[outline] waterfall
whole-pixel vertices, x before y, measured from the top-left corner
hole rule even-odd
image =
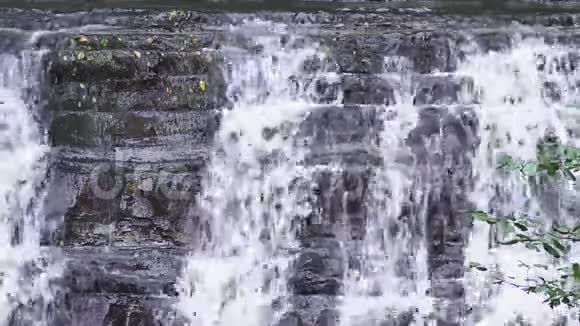
[[[550,45],[539,39],[522,39],[516,35],[513,47],[507,51],[479,54],[467,59],[457,72],[471,77],[483,94],[478,109],[481,143],[474,160],[475,188],[472,194],[472,199],[478,209],[498,214],[525,213],[534,218],[541,218],[548,224],[559,219],[570,225],[576,225],[578,220],[567,211],[563,197],[572,190],[564,184],[560,184],[555,198],[550,198],[548,202],[543,201],[540,195],[534,194],[531,184],[518,171],[507,176],[497,173],[498,159],[502,153],[523,160],[535,160],[537,155],[537,145],[546,136],[557,137],[561,143],[578,146],[578,138],[567,131],[576,128],[574,121],[566,115],[566,109],[578,100],[576,84],[577,71],[571,68],[570,55],[577,53],[578,49],[557,45]],[[569,316],[568,325],[579,325],[578,312],[568,311],[562,307],[552,309],[542,301],[546,298],[539,294],[528,294],[519,289],[505,285],[498,289],[494,287],[488,274],[473,271],[466,276],[468,304],[485,306],[480,316],[474,316],[478,325],[497,325],[520,319],[533,325],[546,325],[555,324],[564,316]],[[528,277],[541,276],[551,280],[556,274],[557,266],[546,254],[527,249],[521,244],[497,247],[489,241],[490,226],[475,223],[466,252],[466,260],[491,266],[523,285]],[[541,269],[528,272],[521,262],[529,265],[538,264],[550,266],[547,272]],[[560,92],[559,98],[546,96],[546,86],[555,85]],[[577,248],[573,248],[570,257],[574,257]],[[515,103],[508,99],[516,99]]]
[[[20,50],[16,53],[11,48],[9,53],[0,51],[0,179],[0,241],[2,249],[0,256],[0,325],[15,325],[19,322],[39,326],[46,325],[48,309],[52,296],[52,287],[51,280],[60,273],[58,266],[52,265],[49,260],[46,251],[39,246],[43,221],[42,211],[44,188],[43,182],[46,176],[48,146],[44,135],[34,117],[41,107],[40,90],[40,79],[42,51]]]
[[[199,239],[195,239],[197,246],[188,259],[181,285],[181,296],[178,308],[195,326],[230,325],[243,321],[243,325],[254,326],[265,325],[270,320],[279,318],[283,311],[271,311],[270,306],[276,301],[287,299],[286,281],[288,268],[296,248],[295,233],[297,220],[308,215],[311,210],[299,183],[310,180],[309,169],[304,166],[304,147],[296,144],[297,127],[313,104],[309,99],[309,89],[301,89],[303,61],[319,53],[314,43],[302,48],[282,25],[259,21],[249,21],[240,27],[232,27],[229,32],[249,41],[244,48],[224,48],[228,95],[234,107],[224,112],[216,139],[216,150],[211,157],[211,164],[199,202],[200,228]]]
[[[570,106],[577,102],[575,71],[566,58],[577,49],[546,44],[543,40],[512,36],[512,47],[501,51],[482,51],[475,42],[467,44],[455,72],[422,74],[414,72],[409,58],[386,56],[382,72],[373,75],[395,87],[393,103],[377,104],[356,103],[356,109],[346,104],[347,94],[340,91],[328,98],[320,94],[350,78],[323,67],[309,72],[305,63],[314,58],[325,59],[325,48],[284,25],[254,20],[234,27],[222,51],[231,109],[224,109],[197,207],[190,212],[197,226],[197,235],[179,282],[178,312],[196,326],[220,326],[243,322],[247,326],[275,325],[294,309],[337,309],[341,326],[386,325],[435,325],[444,320],[452,325],[501,325],[520,322],[543,326],[569,317],[567,325],[577,325],[578,318],[564,308],[552,309],[542,302],[544,297],[506,286],[494,286],[491,274],[468,270],[471,261],[493,266],[494,271],[525,280],[529,275],[518,266],[519,262],[551,265],[542,275],[552,276],[557,266],[544,255],[519,246],[498,247],[486,225],[470,225],[464,210],[474,208],[503,215],[516,211],[575,223],[568,207],[575,197],[568,184],[556,189],[556,202],[516,172],[509,175],[497,171],[497,161],[502,153],[527,161],[537,158],[537,146],[546,136],[557,137],[562,143],[579,145],[571,132]],[[349,235],[348,199],[351,194],[345,185],[340,192],[336,175],[347,175],[352,167],[337,153],[346,148],[339,132],[324,130],[330,111],[345,115],[355,112],[373,112],[379,121],[377,147],[370,146],[381,162],[370,167],[370,178],[352,183],[365,183],[362,237]],[[300,239],[303,223],[339,228],[323,235],[340,244],[342,266],[324,276],[341,278],[340,290],[323,293],[333,298],[318,306],[293,307],[295,263],[308,248]],[[420,98],[420,85],[434,81],[453,85],[458,93],[443,99]],[[319,208],[314,197],[342,195],[342,209]],[[329,172],[328,190],[337,194],[315,194],[319,175]],[[326,163],[319,158],[326,149],[332,153]],[[325,138],[324,149],[316,146],[316,137]],[[324,259],[335,259],[329,248]],[[329,82],[323,86],[313,80]]]
[[[382,163],[369,185],[368,211],[366,232],[356,254],[361,262],[359,267],[350,269],[346,276],[345,292],[341,308],[341,324],[346,326],[369,325],[378,325],[388,319],[394,319],[401,314],[418,312],[425,317],[432,311],[432,300],[426,293],[428,287],[427,254],[422,229],[426,213],[423,209],[416,211],[416,216],[409,216],[409,198],[414,195],[422,207],[426,207],[425,201],[429,192],[429,183],[416,178],[417,166],[409,165],[410,152],[406,142],[408,135],[417,125],[419,110],[413,105],[411,88],[403,82],[398,90],[396,105],[385,107],[373,107],[379,111],[383,126],[380,135],[380,155]],[[387,77],[402,81],[410,79],[412,72],[404,69]],[[393,58],[385,58],[386,65],[391,62]],[[403,220],[404,216],[410,217]]]

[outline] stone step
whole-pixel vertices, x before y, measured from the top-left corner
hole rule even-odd
[[[201,190],[204,163],[192,161],[179,164],[133,164],[126,166],[117,166],[112,169],[107,164],[82,166],[77,163],[73,164],[73,169],[60,168],[57,175],[61,183],[52,186],[61,191],[60,195],[63,208],[56,205],[47,211],[47,215],[57,215],[64,209],[64,224],[61,238],[65,245],[85,246],[137,247],[190,247],[197,237],[199,220],[193,207],[196,196]]]
[[[175,52],[194,53],[206,48],[212,48],[219,35],[212,31],[192,31],[188,33],[179,33],[156,30],[156,31],[122,29],[108,30],[93,30],[89,29],[85,31],[76,33],[66,32],[57,35],[60,38],[59,45],[62,49],[77,50],[135,50],[143,52],[147,51],[169,53]]]
[[[96,293],[71,293],[61,298],[55,299],[53,303],[54,311],[48,318],[49,325],[57,325],[61,326],[69,325],[160,325],[185,326],[189,324],[176,314],[173,306],[177,300],[172,298],[142,295],[131,295],[111,293],[102,294]],[[17,317],[11,321],[18,322]],[[21,325],[30,325],[24,323]]]
[[[217,80],[210,75],[162,76],[153,74],[139,79],[132,79],[110,80],[102,82],[69,82],[52,88],[48,105],[51,111],[96,111],[100,112],[139,111],[183,111],[204,110],[220,108],[226,105],[225,92],[225,86],[222,80]]]
[[[174,284],[182,264],[182,259],[179,251],[168,249],[158,249],[154,248],[147,250],[143,248],[121,251],[117,250],[111,252],[92,250],[83,250],[79,248],[69,249],[64,248],[68,258],[64,280],[72,293],[107,293],[162,296],[176,296]]]
[[[51,56],[51,63],[49,73],[50,81],[57,86],[66,82],[89,83],[111,80],[120,80],[142,78],[150,75],[167,76],[183,76],[208,74],[212,69],[212,63],[208,57],[198,52],[170,52],[150,51],[140,52],[136,50],[125,49],[115,50],[86,50],[81,48],[74,50],[61,49]]]
[[[113,146],[118,145],[123,146],[123,142],[132,139],[140,139],[145,144],[155,145],[157,138],[175,135],[187,135],[190,141],[200,144],[207,144],[213,140],[213,134],[219,123],[215,115],[208,111],[190,111],[161,113],[155,112],[142,111],[140,112],[58,112],[53,118],[50,128],[50,139],[53,146],[70,146],[93,147],[106,145]]]
[[[384,105],[391,106],[411,96],[414,105],[430,105],[474,104],[477,100],[477,94],[474,90],[473,79],[466,77],[458,76],[451,74],[418,74],[410,72],[374,74],[370,75],[362,74],[337,74],[331,73],[332,77],[326,77],[322,72],[322,77],[308,78],[303,78],[301,87],[306,91],[310,87],[314,88],[311,99],[318,103],[325,104],[331,104],[339,102],[344,105]]]
[[[294,295],[289,298],[290,311],[289,311],[283,315],[277,326],[337,326],[338,316],[336,308],[338,304],[337,298],[332,296],[318,295]]]
[[[193,166],[206,163],[209,157],[209,151],[208,144],[201,144],[192,140],[190,136],[184,135],[171,135],[164,137],[157,137],[155,144],[133,143],[129,142],[123,146],[115,146],[104,148],[92,148],[60,146],[54,153],[62,167],[66,169],[73,168],[76,164],[81,168],[84,164],[89,168],[99,164],[106,164],[111,163],[120,168],[129,169],[137,167],[144,168],[149,166],[151,170],[161,169],[165,166],[172,170],[176,166],[190,165]],[[86,171],[82,168],[77,171]]]
[[[313,148],[317,146],[328,144],[336,145],[346,143],[374,143],[381,126],[375,107],[347,106],[323,106],[321,107],[314,107],[306,116],[300,127],[300,131],[298,135],[298,139],[304,138],[307,143],[308,147]]]

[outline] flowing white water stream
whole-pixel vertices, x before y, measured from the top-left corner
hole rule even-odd
[[[46,305],[50,303],[52,295],[50,280],[60,272],[56,266],[45,265],[44,254],[40,247],[40,231],[42,223],[42,201],[44,190],[41,184],[45,177],[47,166],[45,156],[48,150],[45,139],[32,115],[33,110],[37,108],[33,97],[38,95],[41,52],[24,50],[17,54],[0,54],[0,246],[3,250],[0,254],[0,325],[8,325],[15,308],[22,305],[31,311],[30,315],[21,311],[20,320],[26,320],[34,325],[42,326],[46,324]],[[32,302],[43,307],[32,308]]]
[[[429,287],[426,246],[422,240],[417,241],[416,227],[424,223],[424,211],[420,211],[413,220],[400,221],[404,207],[408,202],[411,194],[422,203],[429,191],[428,184],[420,184],[423,188],[413,184],[416,168],[400,161],[401,156],[410,155],[405,141],[410,132],[416,125],[419,111],[413,105],[409,89],[399,89],[398,104],[393,107],[381,108],[383,124],[380,149],[383,163],[369,185],[369,208],[366,234],[360,249],[361,268],[350,270],[345,278],[345,293],[341,306],[341,324],[348,326],[378,325],[385,320],[396,318],[401,313],[419,310],[417,323],[420,315],[427,316],[432,310],[432,299],[426,294]],[[404,71],[396,78],[401,81],[408,77],[409,71]],[[398,228],[394,233],[393,228]]]
[[[548,134],[557,136],[562,142],[578,145],[578,140],[568,136],[567,129],[577,127],[567,122],[564,105],[578,102],[575,71],[565,71],[571,65],[566,59],[569,52],[577,50],[546,45],[542,40],[534,39],[522,41],[516,38],[515,46],[504,53],[474,51],[460,66],[455,75],[474,78],[476,92],[481,92],[480,104],[474,107],[479,121],[481,142],[473,163],[475,186],[471,199],[478,209],[485,211],[498,210],[503,213],[525,212],[532,216],[542,216],[550,222],[549,212],[532,193],[528,182],[517,173],[507,178],[497,173],[497,159],[500,154],[507,154],[515,158],[526,160],[536,160],[538,142]],[[410,239],[408,233],[400,232],[394,239],[388,235],[389,223],[395,223],[401,212],[402,205],[411,193],[417,198],[423,198],[421,190],[428,192],[429,184],[421,189],[413,189],[413,168],[395,163],[395,155],[405,147],[404,140],[415,125],[417,109],[410,104],[408,98],[402,97],[394,107],[388,108],[399,115],[394,119],[385,119],[385,128],[381,138],[384,164],[370,192],[371,199],[388,197],[385,204],[369,212],[369,224],[363,250],[364,263],[367,267],[363,273],[354,270],[346,280],[347,290],[341,311],[343,325],[379,325],[386,316],[396,316],[411,308],[418,308],[413,325],[422,325],[426,322],[420,318],[432,311],[433,303],[424,293],[429,286],[427,279],[426,253],[420,245],[411,257],[414,280],[408,289],[409,280],[401,277],[395,272],[398,260],[408,254]],[[521,289],[505,286],[491,290],[490,273],[468,272],[465,279],[467,307],[479,307],[462,321],[462,325],[496,326],[522,320],[533,325],[550,325],[568,316],[568,325],[579,325],[578,312],[562,308],[552,309],[544,302],[545,296],[525,293]],[[466,264],[473,262],[495,266],[495,270],[522,281],[531,276],[519,263],[550,265],[549,270],[538,275],[547,277],[554,276],[557,266],[545,253],[536,253],[519,245],[490,249],[489,227],[476,222],[466,249]],[[546,96],[546,82],[561,89],[561,101],[553,101]],[[572,225],[577,224],[577,218],[568,215],[561,203],[550,203],[558,208],[557,214]],[[424,229],[426,221],[419,210],[416,219]],[[570,257],[578,257],[578,248],[573,248]],[[403,71],[396,79],[406,80]],[[497,189],[505,198],[499,202]],[[544,61],[545,69],[540,69]]]
[[[208,178],[204,182],[198,214],[202,216],[199,246],[189,257],[180,284],[179,312],[195,326],[222,326],[242,323],[248,326],[262,326],[277,318],[285,310],[272,311],[271,304],[290,295],[286,292],[287,268],[297,247],[294,237],[294,220],[311,212],[302,192],[288,189],[300,179],[308,180],[314,167],[304,167],[304,151],[292,141],[299,124],[313,107],[310,89],[296,90],[290,79],[301,77],[303,61],[314,55],[323,56],[316,45],[294,48],[285,26],[255,21],[230,31],[251,39],[249,50],[237,48],[225,49],[228,95],[234,104],[233,109],[224,112],[216,139],[217,150],[212,154]],[[411,89],[407,85],[411,75],[410,70],[402,69],[387,76],[401,82],[396,106],[376,108],[381,112],[384,125],[379,149],[384,162],[369,186],[366,238],[356,245],[361,267],[347,271],[340,307],[341,323],[346,326],[378,325],[409,310],[415,315],[413,325],[426,325],[434,306],[429,294],[427,251],[424,239],[428,195],[431,190],[431,175],[417,175],[415,168],[398,159],[410,153],[405,140],[417,123],[419,110],[413,105]],[[577,101],[575,72],[568,73],[551,65],[572,50],[550,46],[537,39],[523,41],[515,39],[513,47],[505,52],[471,53],[460,65],[455,75],[473,78],[476,91],[480,92],[480,102],[473,107],[479,121],[481,142],[473,162],[475,186],[471,199],[478,209],[505,213],[525,210],[528,214],[544,216],[547,208],[531,193],[530,185],[519,175],[506,176],[498,174],[496,167],[499,154],[507,154],[520,159],[535,160],[538,142],[549,132],[565,143],[577,143],[565,130],[570,127],[563,113],[567,104]],[[532,325],[543,326],[573,312],[548,307],[540,296],[505,286],[492,290],[488,274],[468,272],[464,278],[467,306],[477,307],[461,322],[466,325],[494,326],[507,324],[521,317]],[[545,255],[517,246],[489,249],[489,228],[476,222],[466,249],[466,264],[472,261],[495,265],[497,270],[514,277],[526,279],[526,271],[518,266],[519,260],[531,263],[554,265]],[[547,82],[557,85],[563,93],[560,102],[546,98],[545,86]],[[405,223],[399,220],[410,195],[419,207]],[[565,219],[573,219],[559,206],[558,215]],[[578,316],[569,320],[569,325],[578,325]],[[540,54],[545,57],[545,69],[539,69],[542,64]],[[499,201],[498,192],[506,197]],[[390,231],[396,225],[398,232]],[[553,272],[554,266],[544,274]]]
[[[248,326],[261,326],[278,317],[270,310],[273,300],[286,297],[286,271],[293,256],[290,251],[296,247],[293,231],[293,219],[310,213],[310,207],[301,201],[302,193],[296,189],[290,190],[292,183],[310,172],[303,165],[304,151],[292,144],[297,125],[311,106],[308,100],[309,89],[297,91],[290,78],[300,77],[304,60],[318,53],[315,45],[305,48],[292,48],[293,39],[284,39],[287,27],[266,22],[254,21],[229,31],[251,39],[251,49],[225,49],[228,87],[228,95],[234,104],[233,110],[224,112],[216,140],[218,150],[211,156],[211,167],[200,200],[204,226],[199,248],[189,257],[181,284],[181,298],[178,309],[194,326],[229,325],[241,323]],[[259,54],[253,53],[254,46],[260,47]]]
[[[555,135],[564,143],[578,144],[578,139],[570,138],[565,128],[572,127],[560,113],[566,104],[579,98],[575,87],[576,73],[564,71],[568,65],[567,54],[579,50],[547,45],[541,39],[516,40],[513,48],[505,52],[494,52],[474,56],[465,61],[457,73],[474,78],[476,87],[482,90],[481,104],[477,108],[480,125],[481,144],[474,161],[474,171],[477,179],[472,198],[478,209],[489,212],[493,210],[496,214],[525,213],[532,217],[542,218],[549,224],[555,213],[574,226],[578,220],[567,215],[561,202],[551,203],[557,207],[557,212],[548,211],[532,193],[529,183],[517,172],[507,176],[499,174],[497,169],[498,159],[501,154],[507,154],[515,158],[525,160],[536,160],[537,143],[547,134]],[[552,325],[564,314],[572,315],[568,325],[579,325],[578,316],[574,317],[574,312],[566,312],[564,308],[552,309],[543,301],[545,296],[526,293],[514,287],[504,286],[494,291],[490,274],[473,271],[466,276],[466,291],[468,304],[485,307],[480,316],[471,321],[483,326],[503,325],[519,318],[533,325]],[[490,227],[476,222],[466,252],[466,263],[475,262],[491,266],[505,275],[513,277],[516,283],[526,284],[526,279],[535,274],[550,278],[556,275],[554,262],[544,253],[537,253],[520,245],[495,247],[489,240]],[[562,102],[553,101],[545,96],[543,90],[546,81],[557,85],[562,94]],[[537,269],[532,272],[521,266],[520,261],[529,265],[538,264],[551,266],[550,270]],[[576,248],[570,255],[574,258]],[[504,197],[498,198],[498,191]]]

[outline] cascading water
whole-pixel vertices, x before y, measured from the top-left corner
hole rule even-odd
[[[533,325],[545,325],[545,321],[571,312],[551,309],[539,297],[508,286],[493,287],[487,273],[467,272],[463,281],[453,271],[439,277],[433,271],[429,224],[443,215],[462,215],[451,210],[467,205],[468,200],[445,192],[455,192],[454,177],[441,176],[442,169],[454,169],[468,179],[473,177],[474,189],[469,201],[479,209],[499,214],[525,210],[527,214],[545,216],[548,208],[520,175],[506,176],[497,172],[497,159],[502,153],[521,159],[536,159],[538,142],[549,133],[565,143],[574,142],[567,132],[568,126],[562,114],[566,103],[576,101],[574,72],[549,66],[573,50],[549,46],[540,40],[523,40],[515,38],[513,47],[505,52],[470,53],[453,74],[432,74],[436,78],[455,77],[473,79],[475,88],[465,97],[445,106],[415,105],[413,84],[417,76],[408,68],[392,72],[392,67],[409,68],[405,58],[386,58],[385,69],[390,72],[379,76],[397,83],[397,105],[371,107],[381,113],[382,125],[379,150],[382,164],[376,167],[367,192],[366,232],[362,240],[341,239],[359,262],[347,269],[340,304],[341,324],[347,326],[378,325],[388,319],[407,320],[409,325],[436,324],[435,319],[446,318],[460,325],[501,325],[521,319]],[[312,88],[300,88],[304,62],[315,55],[324,56],[317,47],[293,47],[287,26],[255,21],[229,30],[245,48],[224,48],[228,93],[234,108],[224,112],[216,139],[217,150],[212,154],[208,177],[204,183],[197,215],[201,215],[197,247],[189,257],[180,284],[179,312],[195,326],[230,325],[241,321],[248,326],[268,325],[282,315],[284,309],[272,309],[272,303],[284,307],[291,294],[287,292],[288,268],[299,246],[294,238],[298,220],[312,214],[308,191],[301,189],[302,183],[312,182],[315,167],[304,164],[309,151],[300,146],[298,126],[314,108]],[[552,264],[546,257],[518,246],[489,249],[489,228],[476,223],[465,251],[465,263],[494,264],[500,272],[523,279],[527,277],[518,266],[518,259],[533,264]],[[475,132],[480,139],[471,163],[462,161],[471,149],[457,151],[465,139],[455,139],[445,133],[471,114],[478,120]],[[435,286],[452,287],[458,284],[465,287],[467,310],[463,306],[463,294],[454,302],[434,294]],[[419,153],[412,143],[416,128],[429,134]],[[437,119],[450,125],[431,132],[421,119]],[[562,91],[559,99],[547,97],[546,85],[558,85]],[[456,207],[443,208],[436,201],[448,198],[450,207],[457,198],[464,201]],[[558,205],[558,217],[570,219],[565,208]],[[461,251],[455,260],[463,259],[463,246]],[[567,321],[573,326],[577,319]]]
[[[578,145],[578,140],[570,137],[566,130],[574,128],[562,114],[566,106],[577,101],[576,72],[569,66],[568,55],[578,50],[561,46],[551,46],[538,39],[522,40],[516,39],[514,47],[505,52],[476,55],[464,62],[457,73],[472,77],[482,92],[481,103],[478,108],[481,144],[474,161],[474,171],[477,178],[472,200],[478,209],[500,215],[524,213],[531,217],[542,219],[547,223],[559,219],[572,226],[578,223],[567,212],[563,202],[558,199],[549,203],[544,202],[534,193],[528,181],[518,172],[507,175],[497,172],[498,159],[503,153],[520,160],[536,160],[538,143],[546,136],[555,136],[564,144]],[[466,277],[468,303],[475,306],[484,305],[484,310],[471,321],[481,325],[500,325],[520,319],[532,325],[553,325],[564,316],[569,316],[568,325],[577,325],[580,321],[577,315],[563,308],[552,309],[543,301],[545,297],[538,294],[528,294],[517,288],[506,285],[499,288],[492,288],[493,278],[487,273],[470,272]],[[549,280],[556,275],[555,270],[558,266],[544,254],[527,249],[521,244],[497,247],[490,239],[490,227],[476,222],[466,252],[466,261],[485,264],[510,277],[518,284],[532,284],[525,280],[534,276],[542,276]],[[559,99],[546,96],[546,85],[556,85],[561,93]],[[536,269],[529,271],[521,263],[532,266],[538,264],[549,266],[548,270]],[[567,191],[565,185],[561,185],[560,195]],[[577,249],[573,248],[570,257],[574,257]]]
[[[0,255],[0,325],[16,324],[22,322],[33,325],[47,325],[47,308],[52,296],[51,280],[60,273],[57,267],[47,263],[45,252],[40,248],[40,236],[42,224],[42,200],[44,191],[43,182],[46,176],[47,162],[45,156],[48,150],[46,140],[33,116],[35,110],[40,107],[39,91],[40,72],[42,51],[21,50],[16,54],[12,48],[10,53],[2,53],[0,48],[0,234],[0,244],[3,249]]]
[[[198,247],[188,259],[181,285],[181,296],[178,309],[195,326],[232,325],[241,321],[248,326],[264,325],[280,317],[272,314],[270,307],[275,300],[286,299],[286,271],[293,256],[295,223],[297,217],[309,215],[310,209],[301,191],[289,188],[309,173],[303,162],[304,150],[294,144],[297,126],[311,106],[308,99],[309,90],[301,90],[292,80],[300,79],[304,61],[318,52],[315,44],[308,49],[293,46],[293,38],[287,38],[286,26],[254,21],[228,31],[251,40],[249,49],[232,48],[223,50],[227,61],[225,74],[229,84],[228,95],[234,106],[232,110],[224,112],[216,139],[218,149],[212,156],[209,172],[200,201],[202,220]]]
[[[417,125],[418,111],[412,101],[411,90],[404,82],[411,76],[411,72],[403,70],[394,75],[387,76],[401,82],[396,105],[389,107],[378,107],[383,123],[379,148],[382,159],[382,165],[378,170],[370,184],[368,204],[369,208],[366,234],[358,253],[361,263],[361,267],[350,270],[345,281],[345,292],[341,308],[341,325],[377,325],[385,320],[396,318],[398,314],[418,310],[425,317],[432,309],[432,300],[425,294],[428,288],[426,248],[421,228],[424,224],[424,212],[418,212],[413,221],[407,219],[401,223],[401,217],[412,193],[419,201],[424,201],[429,190],[414,184],[416,167],[408,165],[410,153],[406,141],[410,132]],[[422,187],[430,184],[418,182]]]
[[[578,224],[567,212],[563,202],[545,203],[532,192],[531,185],[518,173],[511,174],[508,178],[497,171],[497,158],[502,154],[525,160],[536,160],[538,143],[547,135],[556,136],[561,142],[577,145],[578,141],[570,138],[567,129],[575,128],[565,120],[566,105],[577,101],[575,72],[565,59],[573,49],[550,46],[536,39],[522,41],[516,37],[513,48],[505,52],[481,53],[477,50],[467,56],[453,76],[474,79],[474,90],[462,89],[463,100],[471,107],[470,98],[480,100],[473,110],[478,122],[480,142],[472,163],[475,185],[470,201],[480,210],[501,214],[524,212],[532,216],[547,216],[552,213],[572,225]],[[408,145],[405,141],[411,137],[413,128],[418,126],[418,114],[423,108],[414,106],[401,82],[396,105],[380,109],[387,112],[383,115],[384,128],[381,137],[382,164],[371,183],[367,232],[361,252],[362,268],[351,270],[346,281],[346,291],[341,311],[343,325],[376,325],[412,310],[409,322],[414,325],[423,325],[437,306],[427,293],[430,286],[428,279],[429,271],[423,239],[428,223],[425,211],[430,209],[427,197],[438,185],[433,177],[441,171],[425,169],[426,175],[419,171],[420,167],[400,164]],[[546,298],[504,285],[491,291],[493,281],[489,273],[468,272],[465,279],[467,306],[473,309],[471,313],[461,307],[451,308],[463,316],[460,325],[502,325],[519,320],[535,325],[546,325],[547,319],[555,323],[564,316],[569,316],[568,325],[576,325],[579,321],[576,314],[563,308],[552,309],[542,301]],[[553,276],[557,266],[545,254],[532,252],[522,246],[492,248],[498,245],[490,239],[490,227],[476,223],[466,250],[466,264],[473,262],[496,266],[496,270],[521,281],[532,276],[518,264],[523,261],[530,265],[537,264],[551,266],[539,276]],[[439,134],[426,146],[431,161],[442,151]],[[410,196],[418,206],[413,219],[400,219]],[[556,85],[562,92],[559,99],[549,98],[546,85]],[[402,71],[394,76],[400,81],[414,78],[411,73]],[[579,248],[572,248],[571,258]],[[558,211],[548,210],[556,205]]]

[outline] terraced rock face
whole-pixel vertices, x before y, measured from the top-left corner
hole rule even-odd
[[[101,11],[58,15],[47,12],[3,10],[0,25],[60,31],[35,38],[34,47],[47,48],[45,85],[46,121],[52,151],[43,245],[63,249],[65,270],[47,320],[48,325],[215,325],[278,325],[283,326],[378,325],[406,325],[423,320],[442,325],[467,325],[477,319],[471,313],[484,308],[466,300],[465,250],[471,226],[462,212],[476,205],[469,196],[477,182],[472,161],[481,145],[485,121],[479,109],[485,98],[473,75],[463,74],[466,60],[490,52],[510,51],[524,40],[544,36],[546,43],[576,47],[576,30],[558,28],[578,19],[572,15],[514,18],[523,24],[544,24],[555,28],[518,28],[506,17],[464,17],[402,10],[350,12],[226,14],[179,11]],[[573,53],[562,55],[550,69],[575,72],[578,55]],[[546,100],[564,102],[562,84],[548,83],[542,85]],[[243,262],[242,272],[213,269],[226,268],[239,259]],[[250,276],[265,274],[258,287]],[[257,320],[254,311],[260,305],[267,306]],[[19,38],[5,38],[8,50]],[[15,315],[12,325],[26,324]],[[236,316],[237,308],[251,309]],[[433,300],[430,310],[423,303]]]

